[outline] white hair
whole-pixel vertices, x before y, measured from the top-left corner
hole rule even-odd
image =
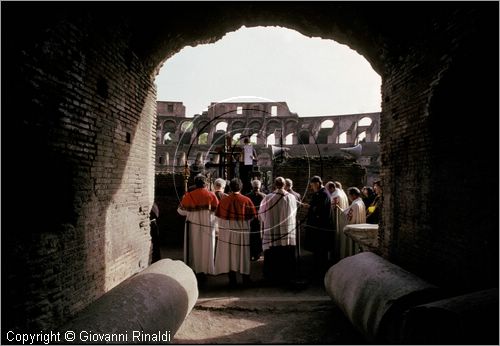
[[[261,186],[261,181],[257,179],[253,180],[252,179],[251,185],[252,183],[252,187],[256,187],[260,188]]]
[[[226,181],[225,180],[221,178],[217,178],[214,182],[214,186],[216,187],[220,187],[220,188],[224,189],[226,185]]]

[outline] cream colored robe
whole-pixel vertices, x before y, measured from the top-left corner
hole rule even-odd
[[[296,224],[297,200],[295,196],[282,189],[279,189],[265,196],[260,205],[259,212],[259,218],[263,223],[263,235],[262,246],[264,251],[272,247],[277,246],[296,245]]]
[[[353,201],[350,206],[343,211],[343,216],[347,224],[357,224],[366,223],[366,209],[364,203],[360,197],[359,197]],[[351,253],[351,249],[353,245],[351,239],[344,234],[343,229],[340,233],[340,259],[347,257]]]
[[[342,189],[336,188],[331,196],[332,206],[332,213],[333,223],[335,227],[335,241],[333,255],[334,259],[337,260],[341,259],[341,248],[345,246],[346,241],[345,236],[342,231],[344,227],[347,223],[347,220],[342,210],[346,210],[349,206],[349,202],[347,197],[345,193]]]
[[[184,262],[193,269],[194,273],[214,274],[214,261],[215,239],[215,219],[214,212],[207,210],[188,211],[179,207],[177,212],[181,215],[186,216],[186,220],[184,234]]]
[[[218,237],[215,267],[215,274],[217,275],[234,271],[249,275],[250,273],[250,242],[249,221],[245,220],[227,220],[216,217],[218,225]]]

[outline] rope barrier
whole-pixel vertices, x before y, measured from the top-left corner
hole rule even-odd
[[[297,226],[291,231],[285,233],[276,238],[272,238],[269,242],[262,242],[263,245],[271,244],[276,242],[287,237],[291,234],[295,232],[296,236],[300,231],[300,224],[302,224],[309,229],[320,230],[324,232],[335,232],[335,229],[322,228],[310,225],[303,223],[299,219],[299,225]],[[226,232],[232,233],[247,234],[249,235],[255,232],[251,232],[250,228],[243,228],[236,230],[232,228],[223,227],[217,226]],[[199,231],[204,232],[204,228],[210,228],[207,233],[209,237],[213,237],[211,228],[216,226],[197,223],[193,223],[192,221],[185,221],[191,225],[196,225],[200,227]],[[245,244],[235,243],[228,241],[223,240],[216,236],[217,241],[228,244],[237,246],[244,247],[250,246],[250,244]],[[277,225],[270,229],[280,226]]]

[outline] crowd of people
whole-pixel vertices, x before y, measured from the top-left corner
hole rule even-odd
[[[290,283],[297,278],[297,240],[300,222],[304,224],[305,237],[303,247],[313,253],[315,273],[314,277],[322,278],[330,266],[345,256],[342,249],[340,233],[345,225],[359,223],[378,223],[380,218],[381,198],[382,188],[379,180],[373,184],[372,196],[369,192],[371,188],[364,187],[361,191],[356,187],[349,187],[345,193],[340,182],[331,180],[324,185],[320,176],[313,176],[308,183],[312,193],[309,203],[304,203],[299,193],[293,190],[293,183],[291,179],[280,177],[275,178],[271,191],[268,195],[261,191],[262,185],[261,181],[256,179],[251,181],[252,190],[246,194],[242,193],[244,184],[238,177],[227,182],[223,179],[215,179],[213,191],[208,190],[206,177],[199,173],[194,179],[194,184],[182,197],[178,210],[179,214],[186,216],[184,239],[184,260],[194,271],[200,284],[204,283],[208,275],[228,274],[230,288],[237,286],[239,274],[244,285],[251,284],[250,275],[251,261],[255,261],[263,257],[263,276],[266,281],[277,283]],[[307,211],[305,219],[299,222],[297,210],[304,207]]]

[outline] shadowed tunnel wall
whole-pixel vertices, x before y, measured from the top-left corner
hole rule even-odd
[[[213,42],[228,32],[246,26],[268,25],[288,27],[309,36],[318,36],[347,44],[365,57],[382,77],[381,147],[384,210],[379,237],[380,251],[385,257],[433,283],[464,291],[498,285],[498,3],[441,3],[379,4],[300,3],[182,4],[160,3],[136,4],[33,4],[2,3],[2,64],[3,70],[2,151],[4,192],[3,217],[8,216],[9,226],[2,229],[2,329],[36,330],[54,327],[148,264],[150,253],[148,214],[153,201],[156,110],[154,78],[162,62],[185,46]],[[487,155],[477,155],[476,146],[489,147]],[[494,192],[487,197],[491,203],[484,203],[484,189]],[[465,125],[456,119],[468,119]]]

